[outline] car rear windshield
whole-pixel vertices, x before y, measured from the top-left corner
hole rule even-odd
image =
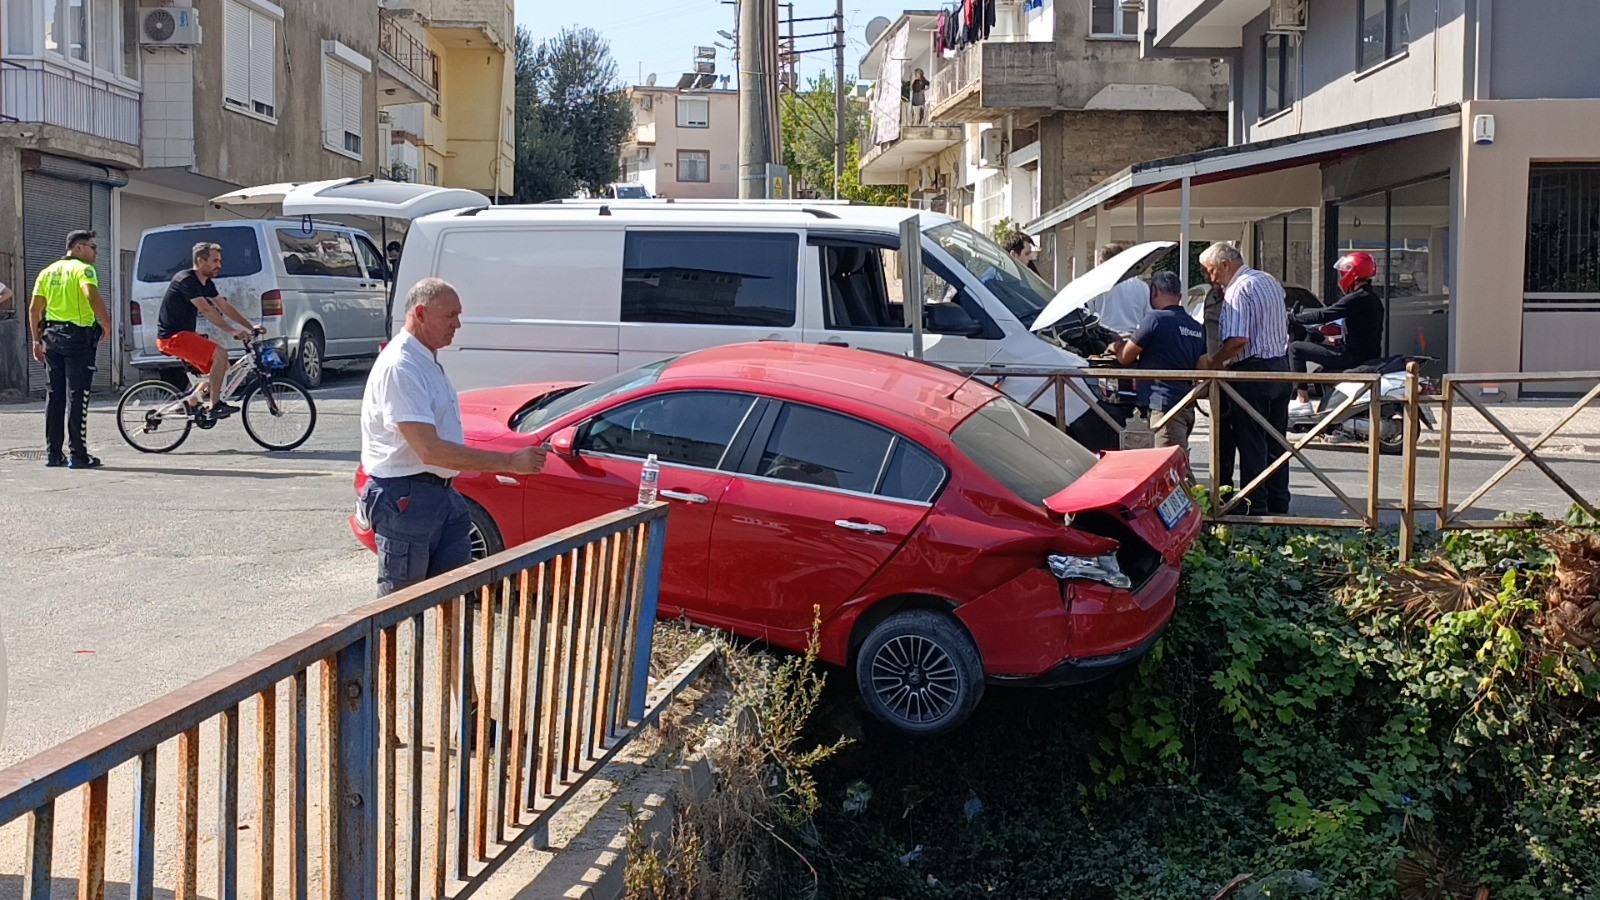
[[[1039,503],[1067,487],[1088,472],[1098,460],[1094,454],[1021,405],[1003,397],[996,399],[963,422],[952,434],[953,443],[981,468],[1026,502]]]
[[[598,403],[623,392],[651,385],[658,381],[662,373],[677,358],[669,358],[624,372],[583,387],[562,393],[556,393],[542,398],[520,412],[513,418],[512,427],[517,433],[530,434],[538,430],[542,425],[583,407]]]
[[[218,277],[226,278],[251,275],[261,271],[262,261],[256,234],[253,228],[220,226],[155,232],[145,235],[138,253],[136,278],[142,282],[169,282],[173,276],[192,265],[192,250],[196,244],[204,242],[218,244],[222,247],[223,267]]]

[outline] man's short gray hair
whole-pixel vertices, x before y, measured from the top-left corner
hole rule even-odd
[[[219,253],[223,250],[220,244],[211,242],[200,242],[193,245],[191,253],[192,262],[198,262],[202,259],[208,257],[214,253]]]
[[[427,277],[417,282],[407,293],[405,309],[407,313],[419,306],[429,306],[435,301],[446,296],[460,297],[458,293],[450,283],[441,278],[433,277]]]
[[[1157,293],[1181,298],[1183,294],[1181,279],[1177,273],[1169,271],[1162,271],[1152,277],[1152,287]]]
[[[1200,261],[1202,265],[1211,266],[1221,262],[1225,262],[1238,265],[1243,265],[1244,261],[1240,250],[1230,242],[1218,242],[1212,244],[1201,254]]]

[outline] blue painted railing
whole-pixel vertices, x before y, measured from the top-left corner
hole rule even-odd
[[[114,781],[131,780],[130,898],[149,900],[160,882],[179,900],[205,895],[232,900],[246,882],[245,895],[339,898],[467,896],[524,844],[546,845],[549,820],[594,773],[645,726],[651,646],[665,543],[666,506],[660,504],[613,513],[518,547],[360,607],[0,772],[0,827],[27,816],[29,833],[22,883],[25,898],[49,899],[57,844],[76,845],[78,897],[104,897],[110,827],[107,796]],[[216,786],[215,883],[199,883],[201,783]],[[81,793],[82,832],[57,834],[57,802]],[[241,769],[254,765],[254,833],[240,830]],[[157,822],[158,787],[176,795],[176,821]],[[202,731],[217,741],[213,772],[201,773]],[[309,817],[308,792],[321,785],[319,816]],[[256,740],[240,743],[241,711]],[[177,848],[171,858],[157,859],[157,846]],[[175,832],[157,841],[161,823]],[[280,780],[279,757],[290,761]]]

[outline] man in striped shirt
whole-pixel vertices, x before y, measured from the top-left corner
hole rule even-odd
[[[1232,369],[1238,371],[1283,372],[1289,371],[1287,313],[1284,288],[1272,275],[1247,267],[1237,247],[1227,243],[1215,243],[1202,254],[1200,262],[1210,282],[1225,292],[1219,327],[1221,348],[1200,360],[1201,369]],[[1281,447],[1249,412],[1237,404],[1224,404],[1219,425],[1237,446],[1241,484],[1248,485],[1281,454]],[[1278,435],[1286,434],[1291,385],[1286,382],[1235,382],[1235,388],[1245,404],[1256,411]],[[1248,500],[1251,514],[1287,515],[1291,501],[1288,465],[1275,472]]]

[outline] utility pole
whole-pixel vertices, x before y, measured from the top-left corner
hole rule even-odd
[[[777,53],[778,31],[777,0],[739,0],[739,62],[740,127],[739,154],[740,198],[745,199],[765,197],[767,166],[776,160],[778,133],[775,119],[777,112]]]
[[[836,0],[835,29],[835,154],[833,199],[839,199],[841,183],[845,165],[846,144],[845,125],[845,102],[846,95],[844,82],[845,64],[845,28],[843,0]]]

